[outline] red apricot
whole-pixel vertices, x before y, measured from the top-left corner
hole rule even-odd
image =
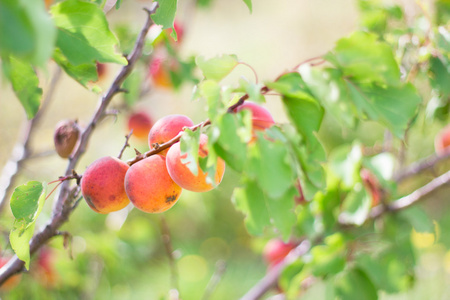
[[[128,118],[128,123],[127,123],[129,131],[133,130],[133,136],[134,136],[139,139],[147,139],[148,135],[153,123],[150,117],[146,112],[142,111],[138,112],[135,112],[131,114]]]
[[[168,62],[166,58],[162,56],[155,56],[151,61],[149,67],[149,73],[153,83],[155,86],[165,88],[171,88],[173,87],[172,80],[170,76],[169,67]]]
[[[56,286],[58,279],[58,274],[54,266],[54,257],[55,254],[50,248],[46,247],[40,251],[37,262],[37,267],[33,270],[36,278],[45,288],[52,288]]]
[[[450,151],[450,125],[448,125],[445,127],[436,135],[434,143],[435,147],[435,150],[438,155],[443,155],[445,152]]]
[[[176,114],[168,115],[158,120],[153,126],[150,131],[148,136],[150,149],[153,149],[154,144],[160,145],[170,140],[176,136],[185,127],[190,127],[194,125],[192,121],[189,117],[182,115]],[[167,155],[168,149],[159,152],[160,155]]]
[[[292,250],[296,247],[296,244],[291,242],[286,243],[279,239],[272,239],[268,241],[268,242],[265,246],[263,252],[263,257],[267,264],[271,267],[281,262],[290,252]]]
[[[129,167],[126,163],[114,157],[107,156],[99,159],[93,162],[86,170],[81,179],[81,191],[88,205],[95,211],[104,214],[122,209],[129,204],[129,200],[126,194],[124,184],[125,175]]]
[[[63,120],[58,123],[55,130],[54,135],[54,141],[55,149],[59,156],[63,158],[68,158],[73,151],[78,141],[80,134],[80,129],[76,121],[70,120]]]
[[[136,208],[149,213],[158,213],[166,211],[176,203],[180,196],[182,191],[181,187],[176,184],[169,175],[166,166],[165,157],[160,155],[153,155],[138,162],[132,165],[126,174],[125,179],[125,190],[130,200]]]
[[[22,274],[16,274],[7,279],[1,286],[0,289],[0,291],[8,291],[12,289],[17,286],[20,282],[22,277]],[[11,258],[7,257],[1,257],[0,260],[0,268],[4,266],[9,260]]]
[[[183,158],[187,157],[187,154],[181,156],[180,144],[178,141],[176,144],[172,145],[168,152],[166,161],[167,169],[170,175],[175,182],[184,189],[196,192],[204,192],[214,189],[222,180],[225,169],[225,162],[220,158],[218,158],[216,172],[214,179],[216,184],[212,185],[206,181],[207,173],[204,173],[198,165],[198,175],[196,176],[189,170],[188,165],[181,162]],[[207,146],[208,137],[204,134],[200,135],[199,156],[202,157],[206,157],[208,153]]]
[[[245,109],[250,110],[252,113],[252,121],[253,129],[258,130],[264,130],[270,127],[275,123],[273,118],[270,112],[265,108],[251,101],[245,101],[242,105],[238,106],[235,110],[235,112],[238,112]]]

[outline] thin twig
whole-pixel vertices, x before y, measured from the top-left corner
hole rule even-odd
[[[118,156],[118,159],[122,159],[121,158],[124,152],[127,147],[130,147],[129,140],[132,134],[133,134],[133,130],[132,128],[128,135],[125,136],[125,143],[120,152]]]
[[[213,293],[217,286],[220,282],[226,270],[226,263],[224,260],[220,260],[216,262],[216,268],[213,275],[208,283],[203,296],[202,300],[206,300],[210,299]]]
[[[120,89],[123,82],[130,73],[139,57],[141,56],[146,34],[153,22],[150,16],[154,13],[158,6],[158,2],[153,2],[151,10],[146,9],[148,14],[146,22],[141,31],[138,37],[132,52],[127,58],[128,64],[122,68],[106,93],[101,99],[97,109],[87,127],[83,132],[81,136],[79,146],[70,158],[65,175],[70,175],[85,151],[89,140],[95,126],[102,116],[113,97]],[[77,200],[75,200],[81,190],[78,185],[72,188],[69,187],[69,181],[64,181],[61,188],[58,198],[54,205],[51,219],[47,225],[40,231],[34,235],[30,242],[30,254],[33,254],[50,239],[55,236],[58,230],[68,219],[70,214],[76,206]],[[17,256],[13,256],[0,270],[0,285],[13,275],[23,271],[24,262],[18,259]]]
[[[171,236],[169,227],[166,220],[164,216],[161,215],[160,219],[161,235],[164,246],[169,262],[171,273],[171,285],[172,289],[174,289],[178,291],[178,271],[177,267],[173,253],[173,249]]]
[[[19,142],[13,148],[10,159],[8,161],[5,165],[0,176],[0,213],[8,201],[7,200],[8,196],[10,195],[15,184],[15,181],[21,170],[24,162],[32,156],[30,147],[30,143],[36,131],[37,126],[46,110],[53,96],[62,73],[61,68],[58,66],[49,85],[48,90],[42,102],[42,104],[38,112],[33,119],[27,121],[25,129]]]

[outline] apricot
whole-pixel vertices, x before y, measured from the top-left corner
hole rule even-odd
[[[8,291],[12,289],[17,286],[20,282],[22,277],[22,274],[16,274],[7,279],[1,286],[0,289],[0,291]],[[0,260],[0,268],[4,266],[9,260],[11,258],[5,257],[1,257]]]
[[[275,124],[274,120],[270,112],[265,108],[251,101],[245,101],[242,105],[238,106],[235,110],[235,112],[238,112],[245,109],[251,111],[252,113],[252,125],[254,130],[264,130],[270,127],[274,124]]]
[[[176,114],[168,115],[158,120],[153,126],[150,131],[148,136],[150,149],[153,149],[153,145],[156,144],[160,145],[170,140],[176,136],[185,127],[190,127],[194,125],[191,119],[184,115]],[[165,149],[158,154],[162,155],[166,155],[169,149]]]
[[[41,283],[41,285],[48,289],[56,287],[58,280],[58,274],[56,270],[54,265],[55,253],[49,247],[43,247],[38,256],[36,268],[33,269],[33,274],[37,280]]]
[[[140,112],[135,112],[129,115],[127,125],[129,131],[133,130],[133,136],[134,136],[139,139],[147,139],[148,135],[153,123],[151,118],[150,117],[147,113],[143,111],[138,111]]]
[[[167,59],[162,56],[155,56],[151,61],[149,67],[149,74],[152,80],[152,82],[155,86],[165,88],[172,88],[173,86],[172,80],[170,76],[170,73]]]
[[[435,147],[435,150],[438,155],[442,155],[448,151],[450,151],[450,125],[448,125],[445,127],[436,135],[434,143]]]
[[[197,192],[204,192],[214,189],[222,180],[225,169],[225,162],[220,158],[218,158],[216,172],[214,179],[216,184],[212,185],[206,181],[207,173],[203,172],[198,165],[198,175],[196,176],[192,173],[188,167],[188,164],[183,164],[182,159],[188,155],[181,156],[180,143],[178,142],[168,150],[166,162],[167,169],[171,177],[178,185],[187,190]],[[206,157],[208,153],[207,148],[207,143],[208,139],[207,135],[203,134],[200,136],[199,153],[200,158]]]
[[[263,250],[263,257],[265,261],[269,266],[269,268],[274,266],[281,262],[290,252],[292,250],[296,247],[296,244],[291,242],[286,243],[279,239],[274,238],[268,241]]]
[[[63,158],[67,158],[70,156],[79,140],[80,133],[80,129],[76,121],[70,120],[63,120],[58,123],[55,130],[54,135],[54,141],[55,149],[59,156]]]
[[[126,194],[124,184],[125,175],[129,168],[128,164],[114,157],[107,156],[94,161],[86,170],[81,179],[81,192],[87,203],[93,210],[99,213],[105,214],[110,212],[117,211],[127,206],[130,202]]]
[[[138,162],[132,165],[126,174],[125,179],[125,189],[128,196],[133,205],[142,211],[150,213],[160,213],[165,211],[172,207],[178,200],[181,194],[182,190],[171,178],[166,168],[166,158],[161,155],[153,155]]]

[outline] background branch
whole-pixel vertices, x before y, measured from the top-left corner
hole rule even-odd
[[[107,107],[112,99],[120,90],[122,84],[134,67],[137,60],[141,56],[146,34],[153,22],[150,16],[157,10],[158,3],[154,2],[150,10],[146,9],[148,14],[146,22],[140,32],[132,52],[127,58],[128,64],[121,69],[105,95],[100,98],[100,103],[91,120],[81,136],[79,145],[75,152],[69,159],[65,175],[70,175],[75,168],[79,160],[86,149],[87,144],[97,123],[105,113]],[[51,219],[47,225],[39,232],[34,235],[30,242],[30,255],[34,253],[51,238],[57,235],[59,227],[67,221],[70,214],[76,206],[73,202],[80,192],[79,186],[69,188],[69,181],[64,181],[61,186],[61,189],[57,200],[54,205]],[[0,284],[13,275],[22,271],[24,266],[24,262],[18,259],[15,254],[0,270]]]

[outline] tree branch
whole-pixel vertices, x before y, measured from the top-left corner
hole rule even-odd
[[[133,50],[127,58],[128,64],[121,69],[106,94],[101,97],[99,105],[87,127],[83,132],[81,136],[79,146],[70,158],[67,166],[65,176],[70,175],[75,168],[83,153],[85,152],[87,144],[97,123],[104,114],[108,105],[112,99],[119,91],[123,82],[133,69],[136,62],[141,55],[146,35],[153,22],[150,16],[157,10],[158,3],[154,2],[150,10],[146,9],[148,16],[145,24],[141,30],[136,42]],[[30,242],[30,255],[34,253],[44,244],[58,233],[58,228],[67,221],[70,214],[76,206],[76,202],[73,203],[80,191],[80,187],[76,186],[72,188],[69,187],[69,181],[64,181],[61,186],[61,189],[57,200],[54,205],[51,219],[47,225],[39,232],[34,235]],[[25,263],[14,256],[0,270],[0,284],[13,275],[22,271]]]

